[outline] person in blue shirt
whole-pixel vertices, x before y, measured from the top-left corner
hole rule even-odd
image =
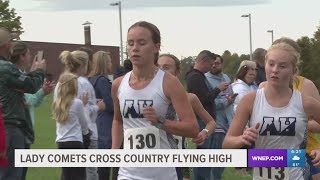
[[[40,106],[42,103],[45,97],[46,96],[52,92],[55,87],[55,82],[45,81],[45,82],[42,87],[42,88],[37,91],[37,92],[33,94],[27,93],[24,94],[25,99],[28,106],[29,112],[30,114],[33,127],[34,127],[35,121],[35,108]]]
[[[234,114],[233,107],[234,98],[232,89],[230,85],[231,81],[229,77],[223,72],[223,59],[220,55],[216,55],[216,57],[213,63],[209,72],[205,73],[206,78],[210,87],[213,89],[217,87],[222,87],[221,90],[222,90],[214,100],[216,108],[216,119],[217,127],[215,132],[212,137],[211,142],[211,149],[221,149],[224,138],[231,122]],[[217,180],[221,180],[224,169],[223,167],[212,167],[212,173],[213,179]]]

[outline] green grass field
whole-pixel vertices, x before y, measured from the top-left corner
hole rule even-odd
[[[35,122],[35,142],[32,146],[33,149],[56,149],[55,139],[56,135],[55,134],[55,121],[51,117],[51,105],[52,99],[51,97],[47,97],[42,105],[36,111]],[[29,168],[27,176],[27,180],[56,180],[60,179],[60,168]],[[251,177],[241,177],[235,172],[234,168],[226,168],[223,175],[223,180],[235,180],[233,179],[242,180],[248,180],[253,178]]]

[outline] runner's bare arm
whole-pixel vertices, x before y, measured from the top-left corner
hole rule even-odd
[[[302,86],[302,94],[310,96],[320,101],[320,96],[318,91],[315,85],[312,81],[308,79],[304,79]],[[313,120],[309,120],[308,123],[308,130],[315,133],[320,133],[320,124]]]
[[[214,132],[216,127],[216,123],[214,119],[211,116],[203,107],[200,101],[196,95],[191,93],[186,94],[188,95],[189,102],[191,103],[192,108],[197,116],[200,117],[201,120],[205,122],[206,126],[204,130],[203,128],[199,133],[197,137],[198,138],[193,138],[192,141],[193,142],[199,145],[202,145],[209,136]]]
[[[256,92],[251,92],[244,96],[237,108],[236,111],[235,115],[232,121],[229,129],[223,143],[223,148],[240,148],[244,146],[245,145],[251,145],[252,142],[256,140],[257,136],[257,132],[258,126],[249,128],[244,131],[246,125],[250,117],[253,107],[254,100],[256,95]]]
[[[193,137],[191,138],[197,137],[199,131],[199,127],[194,113],[190,104],[187,97],[187,93],[178,79],[172,75],[168,73],[166,73],[163,85],[164,92],[165,94],[171,101],[175,110],[178,115],[179,119],[179,121],[165,121],[163,128],[165,130],[170,133],[186,137]]]
[[[112,84],[112,95],[114,106],[114,114],[112,128],[112,149],[119,149],[121,146],[123,139],[123,121],[120,109],[119,101],[118,96],[118,89],[123,77],[118,77]]]
[[[312,97],[308,96],[302,95],[302,99],[303,105],[304,110],[308,117],[309,117],[314,120],[318,123],[320,124],[320,101],[319,101]]]
[[[209,132],[208,135],[212,134],[215,130],[216,126],[216,121],[211,116],[203,107],[203,106],[198,98],[195,94],[189,93],[188,94],[188,98],[195,113],[197,115],[205,122],[206,126],[205,128],[210,131]]]

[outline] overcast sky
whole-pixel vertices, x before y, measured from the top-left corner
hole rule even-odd
[[[318,0],[220,0],[122,0],[123,39],[125,42],[128,28],[134,23],[141,20],[145,20],[153,23],[160,29],[162,38],[162,53],[172,53],[179,57],[184,56],[191,56],[195,55],[203,49],[207,49],[219,54],[226,50],[240,54],[245,53],[250,54],[249,41],[249,19],[241,17],[241,15],[251,13],[252,17],[252,30],[253,50],[258,47],[269,48],[271,41],[271,34],[266,30],[274,30],[274,39],[284,36],[296,39],[302,36],[307,36],[311,37],[316,30],[319,24],[320,12],[318,9],[320,4]],[[36,41],[71,43],[84,43],[82,22],[89,21],[92,23],[91,28],[92,44],[119,46],[120,41],[118,7],[109,6],[112,0],[10,0],[11,7],[15,8],[18,15],[22,16],[22,22],[25,32],[21,37],[23,40]]]

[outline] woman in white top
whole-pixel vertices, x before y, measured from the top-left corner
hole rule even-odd
[[[302,95],[297,91],[290,88],[292,79],[296,72],[298,61],[301,55],[291,46],[284,43],[280,43],[271,46],[266,55],[266,62],[265,69],[268,83],[266,87],[250,93],[244,96],[237,108],[235,116],[223,144],[223,148],[239,148],[245,145],[251,145],[255,142],[255,148],[260,149],[304,149],[306,144],[307,128],[308,117],[313,117],[319,124],[320,120],[320,102],[310,97]],[[269,168],[273,179],[280,176],[284,179],[297,180],[306,179],[309,171],[307,168],[282,168],[276,170],[275,168]],[[263,173],[265,168],[254,168],[254,179],[266,179],[269,173]],[[244,129],[249,119],[250,128]]]
[[[87,52],[81,50],[71,51],[63,51],[60,55],[61,62],[65,65],[65,71],[75,74],[78,78],[78,92],[77,97],[83,101],[84,105],[84,110],[89,128],[91,130],[92,134],[90,138],[90,144],[85,144],[84,148],[89,149],[98,149],[98,136],[96,123],[96,119],[98,110],[104,110],[105,106],[103,101],[99,101],[97,104],[95,92],[93,87],[86,77],[88,66],[89,56]],[[87,167],[87,180],[98,180],[98,175],[96,167]]]
[[[254,82],[256,78],[257,74],[256,67],[257,69],[256,63],[253,61],[245,60],[241,62],[236,75],[235,82],[230,85],[232,85],[232,89],[235,94],[238,94],[235,99],[234,104],[234,111],[236,111],[236,109],[241,100],[244,96],[245,95],[250,92],[258,89],[257,85]],[[236,168],[242,176],[248,176],[247,168],[240,168]],[[250,148],[249,146],[244,146],[245,149]]]
[[[177,145],[173,138],[173,134],[188,137],[197,137],[199,130],[194,113],[188,100],[185,90],[177,78],[170,74],[158,69],[153,62],[158,58],[161,42],[160,31],[156,26],[148,22],[142,21],[136,23],[129,28],[127,39],[128,53],[133,66],[133,70],[122,77],[117,78],[112,85],[112,95],[114,103],[114,115],[112,131],[112,148],[116,149],[120,148],[122,140],[124,141],[124,149],[168,149],[177,148]],[[151,179],[158,180],[173,180],[182,179],[181,171],[170,167],[152,167],[148,168],[140,167],[120,167],[118,178],[120,180],[124,179],[147,180]],[[166,119],[165,116],[171,102],[179,117],[180,121],[176,121],[172,119]],[[151,141],[145,141],[147,137]]]
[[[76,98],[78,89],[77,77],[73,74],[69,73],[64,73],[59,78],[56,98],[54,99],[52,107],[53,109],[53,117],[56,121],[56,142],[59,149],[83,149],[83,143],[87,143],[90,139],[90,135],[84,111],[83,103],[80,99]],[[62,169],[61,180],[70,180],[74,179],[81,180],[85,180],[86,178],[85,168],[67,168],[63,167]]]
[[[72,52],[68,51],[64,51],[60,54],[59,59],[60,57],[61,61],[65,66],[65,72],[69,72],[74,74],[79,77],[78,78],[78,92],[77,97],[83,100],[83,102],[85,106],[85,114],[87,117],[89,129],[93,132],[91,138],[92,142],[90,145],[94,144],[93,146],[97,148],[97,134],[96,119],[98,110],[102,108],[103,102],[101,102],[97,104],[96,99],[94,88],[85,76],[87,72],[87,69],[89,58],[88,54],[83,51],[77,50]],[[84,147],[87,148],[89,147]]]
[[[245,95],[251,91],[257,90],[259,88],[258,87],[254,82],[256,78],[257,74],[256,67],[256,63],[253,61],[245,60],[243,61],[242,61],[238,69],[234,83],[232,83],[232,89],[234,93],[234,94],[238,94],[235,99],[234,104],[234,111],[236,111],[236,108],[240,102],[244,95]]]

